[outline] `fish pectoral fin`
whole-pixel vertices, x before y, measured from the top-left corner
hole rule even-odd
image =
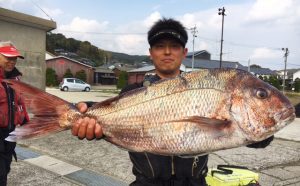
[[[212,118],[203,117],[199,116],[193,116],[183,119],[174,121],[177,122],[189,122],[196,123],[202,126],[204,126],[210,128],[220,128],[227,127],[229,126],[231,122],[228,120],[223,120]]]

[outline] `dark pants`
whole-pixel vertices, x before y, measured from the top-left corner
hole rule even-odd
[[[10,170],[10,166],[12,161],[12,158],[14,154],[14,150],[16,146],[16,143],[14,142],[9,142],[4,140],[3,135],[1,139],[0,137],[0,186],[6,186],[7,184],[7,176]]]
[[[155,179],[157,180],[149,179],[145,178],[141,176],[135,178],[137,179],[129,185],[132,186],[206,186],[207,184],[206,185],[205,177],[195,178],[177,179],[175,178],[177,177],[173,177],[168,180],[163,180]]]

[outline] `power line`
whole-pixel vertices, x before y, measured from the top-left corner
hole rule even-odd
[[[88,34],[103,35],[145,35],[148,33],[126,33],[118,32],[120,33],[116,32],[88,32],[80,31],[64,30],[56,29],[56,31],[65,32],[80,33],[84,34]]]
[[[42,9],[39,5],[34,2],[33,1],[33,0],[30,1],[43,12],[52,22],[54,20]]]

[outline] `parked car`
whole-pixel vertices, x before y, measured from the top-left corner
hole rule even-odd
[[[60,90],[62,91],[77,90],[86,91],[90,91],[91,87],[90,84],[88,84],[85,82],[79,79],[75,78],[63,78],[62,82],[59,85]]]

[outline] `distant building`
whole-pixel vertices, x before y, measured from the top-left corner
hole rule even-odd
[[[294,81],[298,78],[300,81],[300,69],[297,70],[299,71],[296,71],[293,75],[293,81]]]
[[[26,59],[17,59],[23,62],[18,62],[17,65],[18,69],[23,73],[22,81],[26,82],[32,85],[41,89],[45,89],[46,67],[45,63],[46,41],[46,33],[56,28],[56,22],[29,15],[6,9],[0,7],[0,39],[3,41],[9,41],[13,42],[15,46],[19,49],[21,53]]]
[[[269,78],[271,76],[277,76],[277,73],[275,71],[271,70],[268,68],[250,68],[250,72],[256,76],[257,77],[262,76],[260,77],[265,77]]]
[[[220,66],[220,61],[218,60],[211,60],[211,54],[205,50],[200,50],[202,51],[195,51],[194,54],[194,64],[192,59],[193,53],[188,53],[185,60],[184,59],[183,64],[186,68],[187,73],[188,72],[193,70],[192,69],[196,70],[199,69],[204,69],[219,68]],[[245,70],[247,71],[247,67],[244,66],[237,62],[226,61],[222,61],[222,68],[233,68]]]
[[[113,85],[117,83],[117,80],[115,74],[113,70],[105,67],[95,67],[94,76],[94,82],[95,84],[108,85]]]
[[[47,68],[51,68],[55,71],[59,82],[60,81],[62,80],[65,73],[66,73],[67,69],[70,69],[71,73],[74,75],[79,71],[84,70],[87,76],[86,82],[90,84],[94,84],[94,70],[92,66],[88,65],[70,58],[63,56],[59,56],[49,59],[46,60],[46,64]]]
[[[152,64],[151,66],[146,66],[139,68],[128,71],[128,84],[138,83],[143,81],[144,79],[145,74],[153,74],[155,70],[155,68]]]

